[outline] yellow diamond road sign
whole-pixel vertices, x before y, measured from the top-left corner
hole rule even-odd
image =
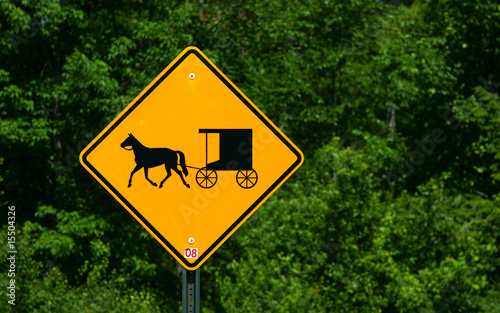
[[[188,47],[131,102],[80,154],[81,163],[187,270],[195,270],[227,240],[259,207],[303,162],[303,153],[196,47]]]

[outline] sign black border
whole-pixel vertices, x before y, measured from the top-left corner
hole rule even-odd
[[[164,75],[163,75],[116,121],[109,128],[106,132],[102,134],[82,156],[82,159],[86,166],[117,196],[144,224],[152,232],[176,255],[178,259],[182,261],[186,267],[193,268],[205,261],[205,259],[220,242],[227,238],[230,233],[277,187],[302,161],[302,155],[277,129],[274,125],[273,125],[250,103],[246,99],[208,60],[195,49],[189,49],[177,61],[174,65],[170,67]],[[161,235],[140,213],[137,209],[133,206],[88,162],[87,157],[127,116],[145,100],[154,89],[158,86],[191,54],[196,55],[225,85],[255,114],[284,144],[297,156],[297,160],[243,213],[197,260],[193,263],[190,263]]]

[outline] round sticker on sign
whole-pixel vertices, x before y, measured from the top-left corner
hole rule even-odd
[[[189,259],[197,259],[198,257],[198,248],[186,248],[184,251],[184,258]]]

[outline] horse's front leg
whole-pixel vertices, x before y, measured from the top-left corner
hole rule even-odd
[[[133,170],[130,175],[129,184],[128,182],[128,187],[131,187],[131,185],[133,174],[142,168],[142,166],[136,165],[136,166]]]
[[[156,187],[157,185],[157,184],[148,178],[148,172],[149,168],[145,167],[144,168],[145,176],[146,180],[150,182],[152,185]]]

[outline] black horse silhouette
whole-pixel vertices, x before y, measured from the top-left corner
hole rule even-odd
[[[131,171],[128,187],[131,187],[132,178],[135,172],[144,167],[145,176],[146,180],[150,182],[153,186],[157,186],[157,184],[148,178],[148,172],[149,168],[156,167],[162,165],[164,165],[168,175],[161,181],[159,188],[162,188],[165,181],[172,175],[170,170],[174,170],[180,177],[186,187],[190,188],[190,186],[184,179],[181,172],[177,167],[178,161],[178,155],[179,157],[179,164],[181,165],[184,175],[188,176],[188,171],[186,167],[184,154],[180,151],[176,151],[166,148],[148,148],[143,145],[131,134],[130,134],[120,146],[128,151],[133,150],[135,157],[136,167]],[[132,147],[129,149],[126,147]]]

